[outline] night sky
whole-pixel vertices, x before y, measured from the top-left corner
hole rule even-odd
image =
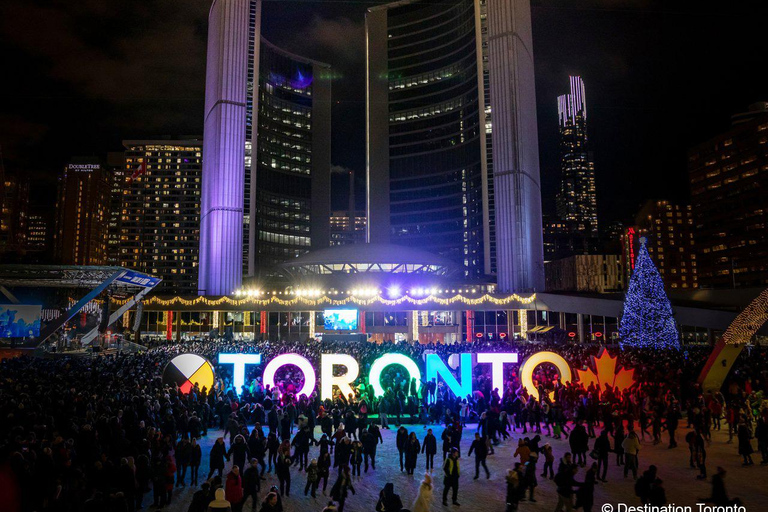
[[[654,0],[532,0],[541,165],[545,211],[552,210],[558,175],[556,96],[568,92],[568,74],[581,74],[586,84],[589,130],[596,163],[600,221],[629,220],[643,201],[653,199],[685,200],[688,194],[685,154],[690,146],[703,141],[729,126],[730,115],[745,110],[750,103],[768,99],[765,63],[768,47],[764,24],[768,10],[757,2],[722,2],[718,5]],[[7,171],[31,175],[35,201],[52,203],[55,177],[72,155],[101,155],[122,149],[120,140],[202,134],[206,36],[209,0],[79,0],[75,1],[3,0],[0,5],[0,139]],[[332,0],[266,0],[263,9],[264,34],[272,43],[334,65],[333,164],[339,168],[353,168],[357,173],[361,200],[364,177],[364,11],[379,2]],[[338,209],[346,205],[346,185],[339,174],[334,202]]]

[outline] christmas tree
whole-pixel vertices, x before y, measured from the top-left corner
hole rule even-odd
[[[663,281],[650,256],[646,247],[646,238],[641,238],[641,245],[625,299],[620,328],[621,344],[630,346],[660,348],[679,348],[679,335],[674,321],[672,308],[665,291]]]

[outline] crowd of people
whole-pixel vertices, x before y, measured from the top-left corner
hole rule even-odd
[[[588,345],[535,346],[477,342],[440,345],[267,342],[233,343],[220,338],[159,345],[142,353],[93,357],[16,358],[0,361],[0,488],[9,511],[134,511],[149,505],[159,508],[174,504],[178,487],[196,486],[189,512],[250,508],[266,512],[283,511],[283,501],[301,491],[340,512],[355,493],[355,476],[377,469],[377,447],[385,440],[381,430],[394,430],[401,471],[409,475],[427,470],[415,502],[404,505],[390,483],[368,507],[387,512],[432,510],[434,477],[445,505],[458,505],[463,451],[474,463],[474,479],[491,476],[486,460],[499,451],[516,461],[506,476],[507,510],[516,510],[523,501],[535,502],[539,478],[553,479],[558,501],[557,510],[592,509],[595,485],[605,483],[607,467],[613,462],[634,479],[638,501],[655,505],[666,504],[666,492],[657,467],[641,468],[639,453],[641,439],[675,448],[683,440],[688,446],[689,465],[698,468],[701,480],[708,478],[706,452],[713,429],[726,429],[745,465],[752,465],[755,440],[763,464],[768,463],[768,413],[763,405],[765,350],[744,351],[724,392],[702,393],[695,381],[710,348],[656,351],[634,349],[617,352],[621,365],[635,369],[639,384],[621,392],[611,388],[561,382],[554,366],[541,365],[533,376],[542,400],[537,400],[521,386],[517,365],[508,365],[502,390],[494,389],[487,364],[473,369],[473,394],[456,397],[444,383],[430,380],[419,385],[397,366],[392,366],[381,376],[385,394],[378,398],[364,376],[354,384],[354,394],[321,401],[318,394],[296,396],[304,377],[296,367],[282,367],[272,388],[262,385],[260,365],[248,366],[244,388],[232,389],[231,365],[216,366],[217,382],[213,389],[194,388],[187,395],[162,380],[163,367],[177,354],[191,352],[215,361],[219,352],[259,352],[263,361],[285,352],[299,353],[316,364],[322,353],[347,352],[359,361],[362,376],[378,356],[395,351],[409,356],[422,366],[424,353],[433,352],[444,358],[459,352],[518,351],[520,358],[544,348],[558,352],[575,368],[585,368],[601,347]],[[725,470],[719,467],[711,476],[712,494],[706,498],[719,506],[736,502],[725,491]],[[213,433],[217,438],[208,452],[209,467],[200,472],[203,456],[200,439]],[[555,454],[546,438],[568,438],[569,453]],[[266,477],[272,473],[278,482],[267,490]],[[688,429],[682,440],[677,433],[683,422]]]

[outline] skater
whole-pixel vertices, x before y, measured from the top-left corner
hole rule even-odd
[[[459,451],[454,448],[446,459],[443,466],[444,476],[443,503],[444,507],[448,505],[447,499],[449,490],[452,490],[452,503],[455,505],[459,505],[458,500],[458,489],[460,472],[459,461]]]
[[[487,440],[485,437],[481,437],[479,433],[475,432],[475,438],[470,447],[468,454],[469,455],[475,454],[475,474],[474,478],[476,481],[479,477],[480,466],[483,467],[486,474],[486,479],[490,479],[490,473],[487,466],[486,461],[488,453]]]
[[[427,434],[424,439],[422,445],[422,453],[425,453],[426,459],[426,470],[430,471],[434,469],[434,458],[436,454],[437,449],[437,445],[436,438],[433,433],[432,429],[428,429]]]

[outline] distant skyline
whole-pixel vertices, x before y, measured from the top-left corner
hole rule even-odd
[[[613,220],[628,220],[647,199],[687,200],[686,150],[728,128],[731,115],[746,110],[750,103],[768,99],[768,86],[759,63],[768,46],[762,34],[766,8],[754,1],[708,9],[699,5],[686,9],[654,0],[585,0],[576,7],[564,0],[534,0],[532,4],[541,168],[545,212],[553,212],[559,174],[557,96],[568,91],[568,74],[581,75],[585,81],[590,114],[590,139],[595,158],[600,221],[603,226]],[[0,5],[0,56],[9,75],[0,84],[0,140],[7,170],[33,177],[32,202],[53,202],[56,177],[70,157],[120,151],[122,139],[202,134],[208,0],[194,0],[182,4],[169,0],[117,4],[89,1],[47,4],[25,0],[7,0]],[[330,0],[265,0],[263,34],[276,44],[331,64],[336,75],[333,84],[333,164],[356,170],[359,207],[364,179],[364,13],[368,7],[387,2]],[[334,208],[346,208],[346,176],[336,173]]]

